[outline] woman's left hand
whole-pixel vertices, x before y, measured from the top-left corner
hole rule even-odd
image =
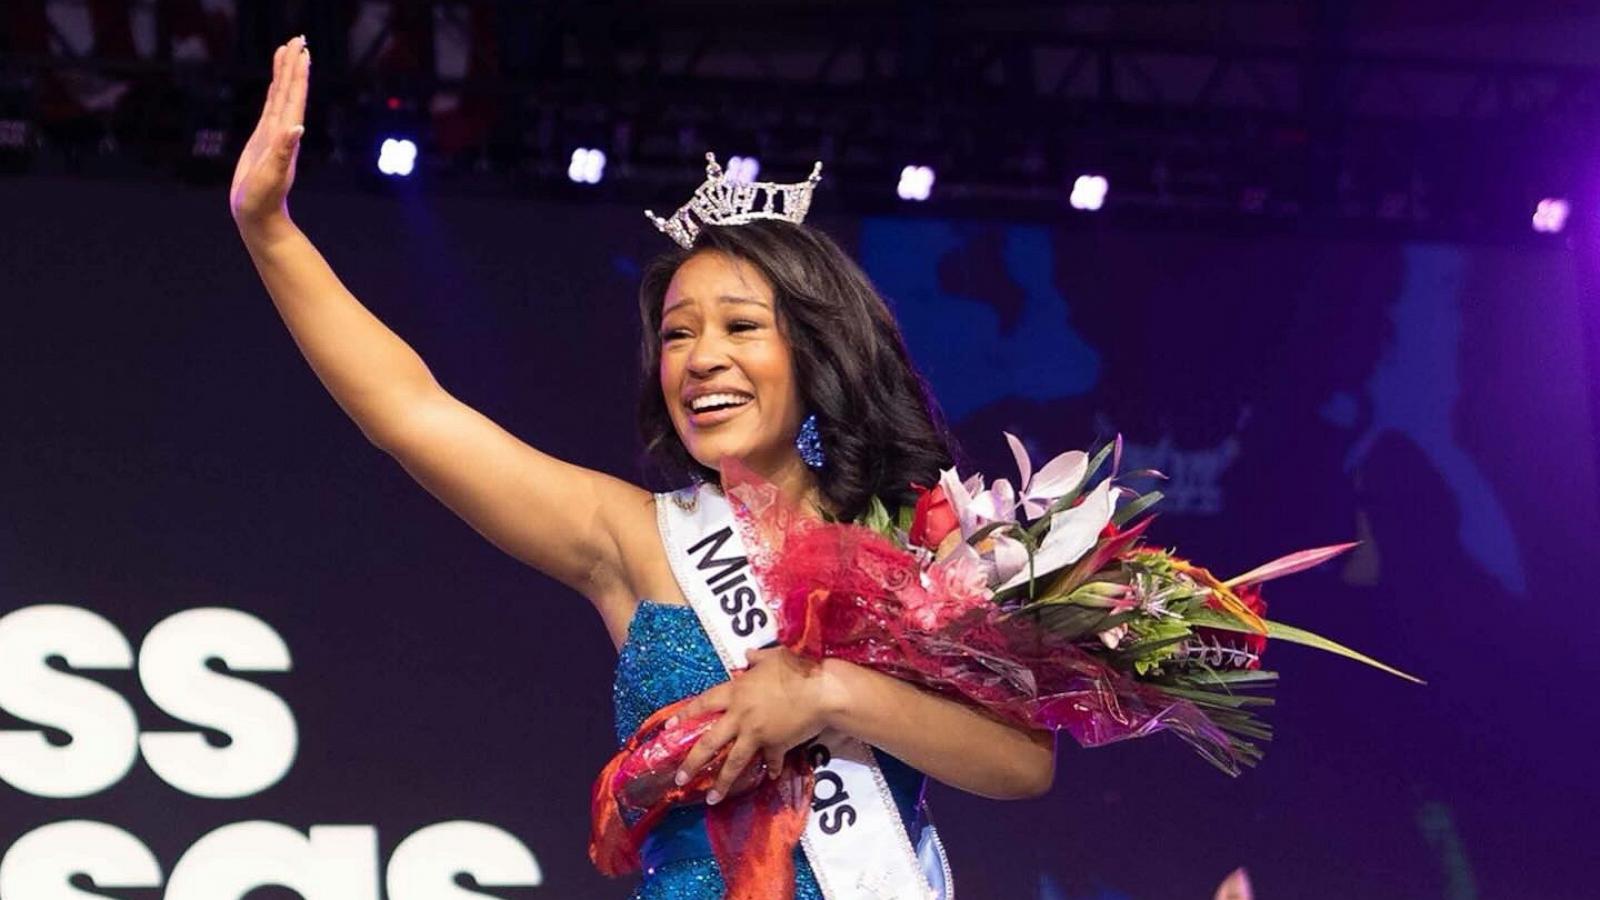
[[[728,743],[733,745],[706,797],[707,804],[714,804],[726,796],[738,776],[757,757],[763,759],[773,778],[782,767],[786,752],[824,729],[830,686],[822,664],[799,656],[784,647],[749,651],[749,668],[735,673],[731,680],[705,691],[684,707],[675,718],[686,719],[721,711],[721,717],[707,729],[686,757],[676,776],[679,784],[686,783]]]

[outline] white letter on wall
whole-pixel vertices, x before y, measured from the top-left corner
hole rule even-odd
[[[137,721],[132,707],[116,692],[89,679],[50,668],[45,660],[59,654],[71,667],[90,669],[130,669],[133,663],[131,647],[115,626],[99,615],[77,607],[49,604],[21,608],[0,618],[0,707],[17,717],[67,731],[71,741],[64,746],[52,746],[40,730],[0,730],[0,779],[22,791],[50,798],[83,797],[111,787],[127,773],[137,756]]]
[[[0,859],[0,897],[24,900],[103,900],[103,895],[86,893],[71,886],[70,877],[81,873],[87,875],[98,889],[121,888],[159,888],[162,877],[159,863],[149,849],[135,837],[111,825],[85,820],[71,820],[47,824],[18,838]]]
[[[262,791],[279,781],[293,764],[297,747],[297,728],[291,710],[277,695],[257,685],[207,669],[205,662],[215,656],[237,671],[288,671],[291,665],[288,647],[272,628],[253,615],[227,608],[201,608],[175,613],[152,628],[142,644],[139,657],[139,678],[150,699],[171,716],[222,731],[233,739],[227,747],[212,747],[200,732],[159,732],[144,734],[139,740],[146,762],[167,783],[192,795],[210,798],[239,798]]]
[[[472,821],[448,821],[425,827],[410,835],[397,846],[391,857],[386,877],[389,900],[460,900],[490,896],[466,890],[454,884],[457,873],[471,874],[483,887],[530,887],[542,884],[542,871],[535,857],[519,840],[497,827]]]
[[[293,829],[270,821],[245,821],[224,826],[202,837],[182,856],[173,868],[164,900],[235,900],[262,886],[286,886],[306,900],[379,900],[377,830],[370,826],[312,826],[308,837]]]

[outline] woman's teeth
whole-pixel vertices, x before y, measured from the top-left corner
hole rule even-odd
[[[696,398],[692,403],[691,409],[697,413],[741,405],[752,399],[745,395],[719,393],[706,395]]]

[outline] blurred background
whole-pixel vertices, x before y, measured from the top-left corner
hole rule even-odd
[[[1600,8],[1577,2],[831,2],[330,2],[4,0],[0,14],[0,899],[625,897],[631,885],[598,877],[586,859],[589,781],[611,752],[611,645],[583,600],[484,543],[363,438],[324,393],[279,322],[226,213],[227,176],[260,111],[274,46],[304,32],[316,59],[293,214],[357,296],[419,351],[447,388],[541,450],[662,489],[634,434],[640,267],[670,246],[640,212],[670,213],[700,184],[707,149],[744,178],[793,182],[825,163],[809,220],[848,247],[888,299],[963,448],[963,470],[1011,475],[1002,430],[1022,436],[1035,460],[1123,435],[1127,471],[1150,466],[1170,475],[1151,536],[1227,577],[1294,549],[1359,539],[1349,555],[1268,588],[1272,617],[1315,629],[1429,680],[1419,688],[1329,656],[1275,644],[1266,663],[1284,673],[1265,762],[1229,780],[1168,736],[1086,751],[1063,739],[1050,796],[1001,804],[934,785],[930,797],[964,897],[1058,900],[1205,897],[1240,864],[1262,898],[1568,898],[1588,895],[1595,717],[1588,700],[1600,623],[1586,566],[1600,556],[1596,367],[1600,360]]]

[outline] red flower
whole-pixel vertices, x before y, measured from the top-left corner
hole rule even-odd
[[[947,535],[959,525],[958,517],[940,485],[931,490],[912,484],[918,495],[908,537],[912,544],[935,550]]]
[[[1243,667],[1249,669],[1260,669],[1260,656],[1264,652],[1267,642],[1267,636],[1263,634],[1236,632],[1223,632],[1203,628],[1199,630],[1241,649],[1246,650],[1250,655],[1250,661]],[[1233,589],[1233,593],[1249,611],[1258,616],[1265,616],[1266,604],[1259,584],[1249,584]],[[1213,598],[1207,597],[1207,606],[1214,610],[1222,610],[1223,606]]]

